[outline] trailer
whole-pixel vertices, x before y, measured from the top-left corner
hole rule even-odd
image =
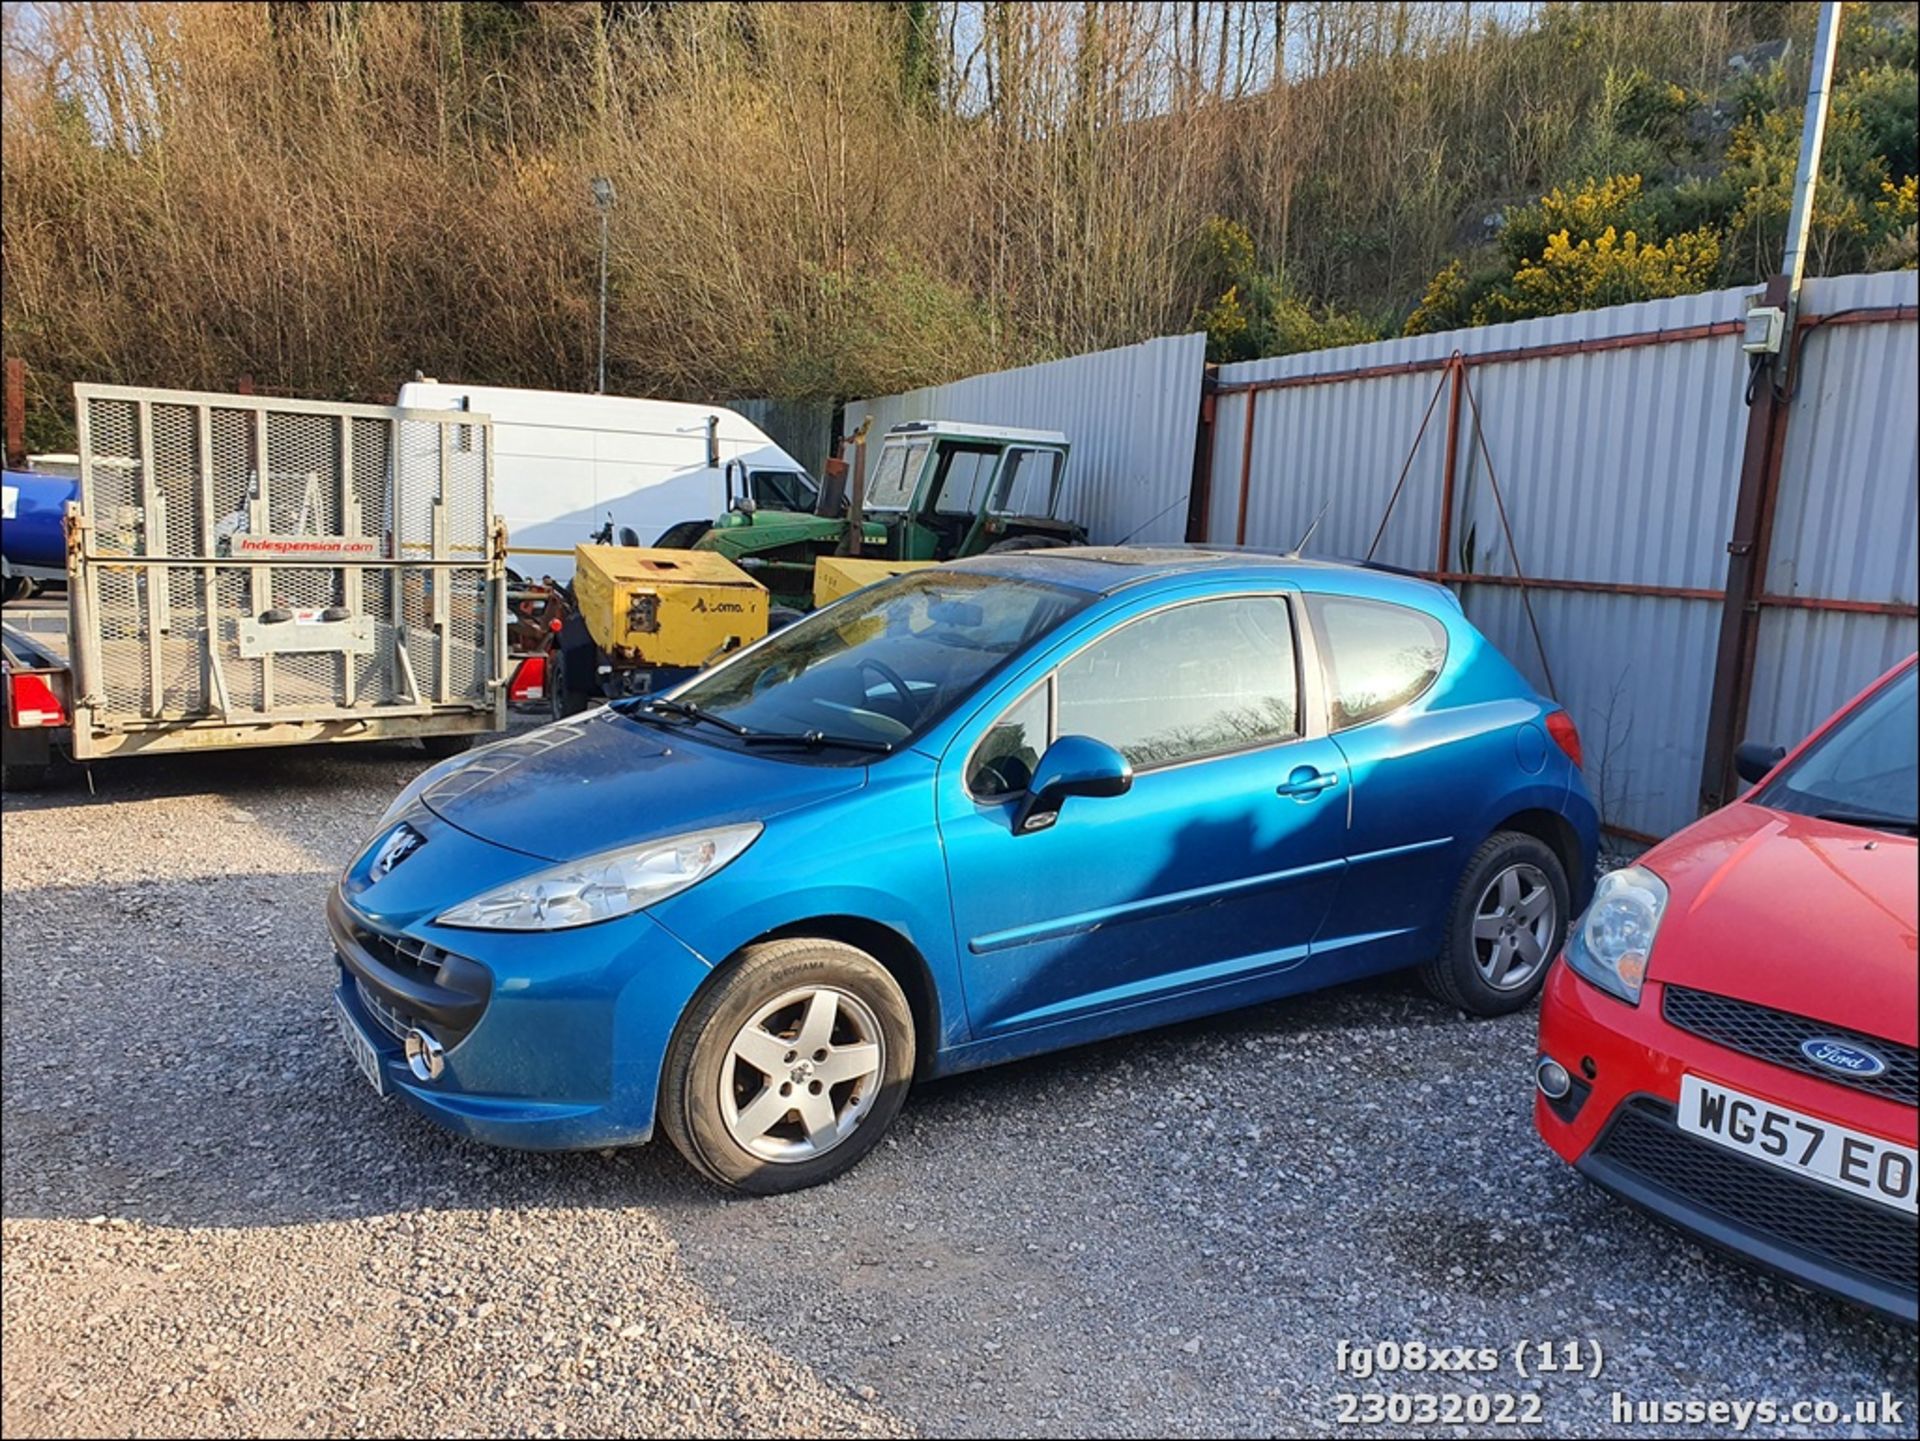
[[[67,601],[62,609],[8,607],[0,621],[5,701],[0,750],[9,789],[42,781],[53,762],[249,746],[418,738],[431,754],[451,754],[506,725],[506,537],[492,510],[492,429],[484,414],[78,384],[79,496],[65,514]]]

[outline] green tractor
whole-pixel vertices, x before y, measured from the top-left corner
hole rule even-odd
[[[1070,442],[1062,433],[935,421],[898,424],[885,435],[864,484],[856,461],[851,495],[831,483],[823,489],[816,512],[773,510],[749,500],[728,471],[728,511],[696,538],[676,526],[660,543],[718,552],[767,588],[775,613],[808,611],[816,605],[816,562],[835,555],[898,563],[943,561],[991,551],[1036,549],[1085,543],[1085,527],[1056,516]]]
[[[550,619],[542,683],[555,716],[571,714],[600,697],[653,693],[847,593],[902,570],[991,551],[1039,549],[1085,543],[1084,527],[1056,517],[1069,445],[1063,434],[942,422],[911,422],[894,427],[884,438],[867,481],[864,436],[855,437],[852,471],[835,465],[813,511],[798,491],[784,497],[794,509],[777,509],[749,495],[749,474],[737,460],[727,470],[728,511],[716,521],[683,522],[669,529],[649,548],[612,543],[611,528],[575,551],[576,570],[563,613]]]

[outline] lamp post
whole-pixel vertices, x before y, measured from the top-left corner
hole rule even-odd
[[[608,258],[608,222],[609,212],[615,198],[614,186],[609,178],[602,176],[591,180],[591,192],[600,217],[599,316],[597,381],[596,393],[604,394],[606,389],[606,346],[607,324]]]

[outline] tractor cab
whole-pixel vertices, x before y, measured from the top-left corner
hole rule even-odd
[[[894,426],[883,439],[860,497],[861,519],[884,529],[886,538],[879,545],[865,544],[862,552],[900,561],[954,559],[993,549],[1023,549],[1072,544],[1084,539],[1084,528],[1056,517],[1070,442],[1062,432],[992,427],[945,421],[917,421]]]
[[[673,528],[650,549],[606,543],[576,548],[575,614],[547,621],[552,630],[545,684],[556,714],[569,714],[598,696],[646,692],[668,685],[815,608],[899,571],[989,551],[1028,550],[1085,543],[1085,527],[1057,516],[1070,442],[1061,433],[924,420],[897,425],[885,435],[850,496],[839,485],[845,473],[833,467],[830,486],[816,490],[805,476],[783,475],[781,494],[759,485],[744,465],[727,468],[727,511],[714,521]]]

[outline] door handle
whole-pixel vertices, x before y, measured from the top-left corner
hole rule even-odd
[[[1310,799],[1338,784],[1339,777],[1336,773],[1322,772],[1306,765],[1295,769],[1284,783],[1277,787],[1277,795],[1299,799]]]

